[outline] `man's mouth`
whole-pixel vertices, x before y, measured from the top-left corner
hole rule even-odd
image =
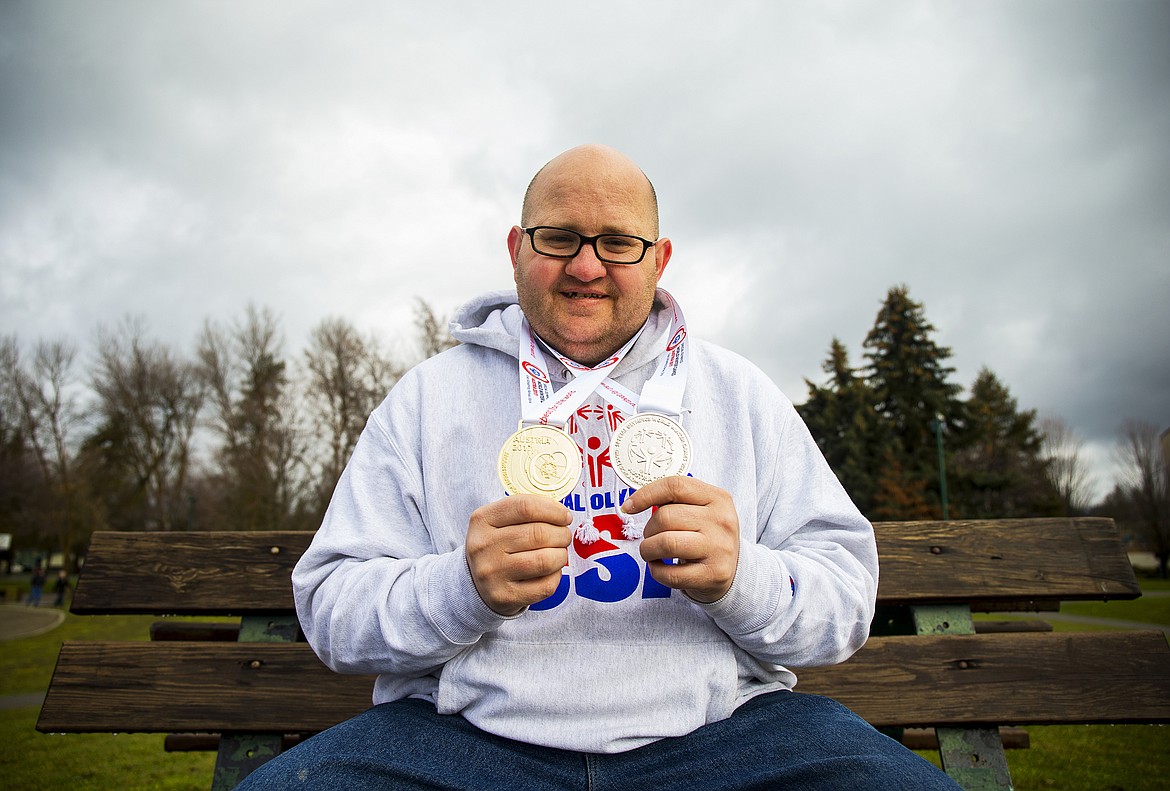
[[[561,293],[566,297],[572,299],[604,299],[608,295],[602,294],[590,293],[575,291],[562,291]]]

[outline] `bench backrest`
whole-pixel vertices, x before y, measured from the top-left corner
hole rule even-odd
[[[1096,518],[927,522],[891,522],[874,524],[880,559],[879,605],[969,602],[974,610],[1012,608],[1029,609],[1062,601],[1097,599],[1133,599],[1142,593],[1111,520]],[[257,614],[292,611],[291,570],[312,539],[311,532],[285,532],[95,533],[70,611],[81,614]]]

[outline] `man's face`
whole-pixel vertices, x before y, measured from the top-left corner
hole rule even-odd
[[[648,249],[642,261],[631,266],[600,263],[592,246],[585,244],[573,259],[542,256],[533,251],[530,237],[515,225],[508,238],[520,304],[534,331],[561,353],[581,364],[594,365],[611,356],[643,325],[651,310],[656,286],[671,255],[670,241],[664,238]],[[649,186],[640,172],[579,161],[548,168],[540,177],[528,224],[566,228],[587,236],[605,233],[629,234],[649,239],[656,238],[655,219],[649,200]]]

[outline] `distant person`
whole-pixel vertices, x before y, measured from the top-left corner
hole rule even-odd
[[[65,569],[60,569],[54,586],[55,594],[55,601],[54,603],[56,607],[63,607],[67,593],[70,589],[71,585],[68,573]]]
[[[30,590],[28,602],[28,606],[39,607],[44,586],[46,581],[46,575],[42,566],[38,563],[34,567],[30,580]]]
[[[507,243],[516,289],[485,294],[459,310],[451,327],[460,345],[414,367],[372,414],[333,495],[323,524],[291,575],[300,622],[317,655],[337,672],[377,674],[371,709],[298,745],[250,774],[240,789],[900,789],[957,789],[942,772],[832,699],[793,691],[798,667],[840,663],[864,644],[874,612],[878,570],[874,531],[842,488],[793,406],[760,370],[736,354],[689,335],[678,303],[657,285],[671,257],[671,241],[660,235],[655,190],[637,165],[615,150],[591,144],[558,155],[535,175]],[[452,267],[477,255],[466,217],[453,216],[430,244]],[[716,273],[727,261],[694,259],[693,265]]]

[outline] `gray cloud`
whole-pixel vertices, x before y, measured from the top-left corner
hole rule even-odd
[[[293,349],[317,320],[338,313],[387,336],[406,333],[415,294],[448,311],[472,294],[511,281],[502,243],[531,172],[561,149],[589,139],[613,144],[636,158],[655,182],[676,254],[664,284],[684,300],[692,327],[758,362],[798,402],[836,335],[860,363],[862,340],[888,287],[906,282],[955,354],[956,379],[966,385],[985,364],[1008,384],[1023,406],[1062,416],[1091,441],[1107,486],[1106,448],[1123,417],[1169,423],[1170,253],[1170,46],[1170,5],[1156,2],[804,3],[603,3],[580,7],[521,4],[197,3],[110,2],[95,6],[48,0],[0,5],[0,332],[83,339],[128,313],[142,314],[163,340],[188,347],[205,319],[230,320],[249,302],[271,306],[282,318]]]

